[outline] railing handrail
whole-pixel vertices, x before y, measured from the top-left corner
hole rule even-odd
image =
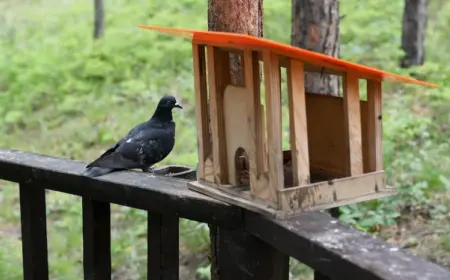
[[[30,182],[37,182],[46,188],[108,203],[113,203],[140,209],[167,214],[212,224],[225,228],[236,228],[243,227],[248,233],[259,238],[285,254],[293,257],[328,276],[332,279],[376,279],[380,280],[407,279],[427,280],[432,279],[450,279],[450,271],[395,247],[367,234],[342,223],[326,214],[319,212],[307,212],[286,220],[278,220],[266,217],[216,200],[186,189],[186,180],[156,176],[140,172],[121,172],[113,173],[94,179],[81,176],[80,172],[84,169],[85,163],[81,162],[14,150],[0,149],[0,179],[26,184]],[[168,224],[178,223],[176,219]],[[23,202],[31,202],[25,198]],[[93,207],[103,207],[95,204]],[[95,221],[95,216],[89,218]]]

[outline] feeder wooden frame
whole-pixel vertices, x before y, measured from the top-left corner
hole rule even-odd
[[[353,72],[343,76],[343,97],[305,93],[304,78],[305,64],[297,59],[283,57],[269,50],[234,49],[229,46],[223,47],[193,43],[193,56],[199,155],[198,180],[187,184],[189,188],[220,200],[268,215],[284,218],[306,210],[319,210],[379,198],[396,194],[396,189],[386,185],[386,179],[382,161],[381,81],[368,80],[367,101],[359,100],[359,77]],[[281,91],[280,70],[284,66],[287,70],[288,96],[291,151],[282,151],[281,110]],[[233,158],[237,147],[244,148],[248,156],[250,187],[236,185]],[[230,49],[242,55],[245,86],[235,86],[230,83],[229,57]],[[260,60],[262,61],[265,80],[266,125],[263,116],[263,108],[260,102]],[[283,159],[291,160],[293,187],[285,187]],[[208,98],[207,85],[209,85],[209,113]],[[263,138],[267,128],[267,141]]]
[[[189,182],[188,188],[226,202],[267,215],[283,218],[308,210],[319,210],[393,195],[397,193],[396,189],[387,185],[382,156],[382,81],[387,80],[437,87],[436,85],[341,60],[320,54],[247,35],[219,32],[213,32],[151,26],[140,27],[183,37],[192,40],[198,149],[198,160],[197,181]],[[342,97],[305,92],[304,75],[306,71],[342,76],[343,92]],[[289,106],[289,120],[290,150],[282,151],[281,67],[286,68]],[[231,85],[229,62],[230,53],[240,53],[244,76],[244,86]],[[236,157],[244,149],[248,160],[248,182],[244,185],[236,168]],[[261,104],[260,79],[260,61],[263,66],[265,94],[265,107]],[[359,83],[361,79],[367,80],[367,100],[360,100]]]

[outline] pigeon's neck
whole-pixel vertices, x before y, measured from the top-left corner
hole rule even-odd
[[[169,122],[173,120],[172,113],[171,109],[164,108],[160,108],[158,107],[155,111],[151,119],[156,119],[160,121],[161,122]]]

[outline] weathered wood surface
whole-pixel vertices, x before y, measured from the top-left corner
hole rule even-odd
[[[211,268],[212,273],[211,278],[213,280],[249,279],[262,280],[285,280],[289,279],[289,256],[275,249],[270,245],[256,237],[244,231],[243,228],[230,229],[226,229],[211,225],[210,230],[211,240],[214,240],[211,246],[212,250],[211,254],[213,262]]]
[[[0,149],[0,179],[17,182],[39,181],[48,189],[91,198],[95,200],[113,203],[130,207],[168,214],[177,214],[181,217],[202,222],[219,224],[223,227],[235,227],[242,223],[242,213],[240,209],[192,191],[188,190],[186,186],[186,180],[151,175],[139,171],[117,172],[93,179],[78,175],[84,168],[86,163],[13,150]]]
[[[147,280],[179,280],[179,218],[175,215],[167,215],[156,213],[148,212],[147,222],[148,222],[147,240],[148,244],[147,255]]]
[[[450,271],[430,262],[410,254],[405,251],[384,242],[382,240],[343,224],[326,214],[318,212],[306,212],[292,219],[282,220],[276,220],[252,213],[246,211],[245,218],[245,229],[250,233],[260,238],[277,249],[291,256],[332,279],[395,280],[439,280],[450,279]]]
[[[82,201],[83,233],[83,257],[84,279],[87,280],[102,280],[111,279],[111,227],[110,204],[105,202],[96,201],[84,196]]]
[[[36,183],[47,188],[94,199],[167,214],[178,214],[178,216],[216,224],[222,228],[228,227],[231,240],[237,244],[244,244],[246,239],[233,238],[231,227],[235,228],[243,227],[246,232],[259,238],[267,245],[295,258],[332,279],[397,280],[439,280],[450,279],[450,271],[430,262],[415,256],[344,224],[323,213],[317,212],[306,212],[288,220],[274,220],[221,202],[188,190],[185,185],[186,181],[180,179],[152,177],[141,172],[118,172],[94,179],[78,176],[79,172],[83,170],[85,163],[17,151],[0,149],[0,178],[25,184]],[[41,193],[39,207],[42,217],[43,202]],[[42,234],[43,225],[40,221],[34,228],[39,227]],[[229,246],[231,256],[236,248]],[[245,248],[255,248],[249,242]],[[218,265],[228,266],[229,261]],[[29,244],[25,250],[33,250]],[[29,213],[32,209],[30,208],[23,213]],[[255,251],[244,257],[249,258]],[[24,196],[24,204],[28,203]],[[31,238],[31,231],[27,236]],[[255,268],[262,266],[257,264]]]
[[[40,279],[45,280],[49,279],[48,274],[49,270],[48,265],[48,256],[47,239],[46,216],[45,191],[44,185],[38,185],[33,182],[21,183],[19,188],[20,196],[20,205],[22,242],[23,268],[23,279],[28,280],[35,280]]]

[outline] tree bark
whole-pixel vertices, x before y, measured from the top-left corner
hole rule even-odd
[[[339,55],[339,0],[292,0],[292,31],[291,44],[298,47],[336,57]],[[310,92],[326,94],[337,96],[339,87],[338,84],[338,77],[334,75],[329,75],[317,73],[311,73],[309,72],[305,74],[305,83],[306,91]]]
[[[208,30],[213,31],[229,32],[253,35],[254,36],[263,37],[263,13],[262,0],[253,1],[251,0],[230,0],[226,1],[220,0],[210,0],[208,3]],[[232,53],[230,57],[231,79],[231,83],[235,85],[244,85],[240,57]]]
[[[406,52],[400,63],[401,67],[406,68],[416,65],[421,65],[424,63],[425,53],[425,48],[424,43],[425,39],[428,14],[427,10],[428,8],[428,0],[405,0],[404,12],[403,15],[402,38],[402,49]]]
[[[103,36],[104,32],[104,4],[103,0],[94,0],[94,30],[93,34],[95,40]]]
[[[339,56],[339,0],[292,0],[292,31],[291,44],[298,47],[336,57]],[[339,81],[337,76],[324,74],[316,73],[307,72],[305,75],[305,88],[307,92],[325,94],[339,96]],[[314,279],[326,280],[331,279],[327,276],[315,270]],[[331,215],[336,218],[339,216],[339,208],[335,207],[328,210]]]
[[[269,245],[261,241],[241,228],[231,229],[225,229],[209,223],[211,244],[211,280],[224,279],[287,279],[289,270],[289,257],[276,250]],[[213,31],[231,32],[263,37],[263,13],[262,0],[208,0],[208,30]],[[244,85],[243,73],[240,56],[234,54],[230,54],[230,72],[231,83],[235,85]]]

